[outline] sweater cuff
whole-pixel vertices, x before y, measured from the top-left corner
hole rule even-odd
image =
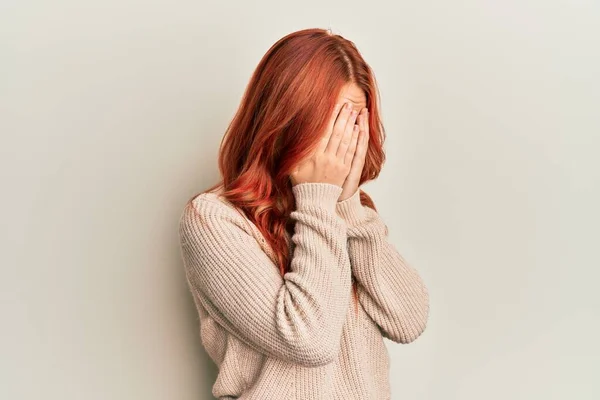
[[[363,206],[360,201],[360,189],[357,189],[355,193],[350,197],[342,201],[336,203],[336,210],[337,214],[343,218],[349,226],[353,226],[358,225],[366,219],[367,215]]]
[[[343,190],[342,187],[334,184],[319,182],[305,182],[292,186],[292,190],[295,197],[296,205],[296,209],[300,209],[312,206],[319,206],[335,214],[336,203]]]

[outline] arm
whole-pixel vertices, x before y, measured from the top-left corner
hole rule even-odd
[[[376,211],[360,203],[360,189],[351,197],[336,203],[336,212],[347,222],[348,248],[353,274],[358,283],[358,298],[365,311],[379,327],[385,337],[397,343],[411,343],[425,330],[429,311],[429,300],[428,291],[417,271],[407,263],[388,239],[388,228]]]
[[[199,299],[212,317],[227,330],[253,349],[271,356],[307,366],[324,365],[334,360],[339,350],[343,325],[351,294],[351,268],[346,246],[347,239],[345,223],[335,212],[335,204],[342,190],[339,186],[326,183],[302,183],[292,187],[296,202],[296,209],[289,215],[296,220],[294,235],[290,238],[295,244],[290,270],[282,277],[278,268],[264,252],[252,234],[247,231],[241,216],[234,210],[227,211],[215,201],[202,200],[186,208],[180,221],[180,241],[187,279],[190,289]]]

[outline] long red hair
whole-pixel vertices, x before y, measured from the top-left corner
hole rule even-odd
[[[369,144],[360,184],[377,178],[385,160],[383,146],[385,134],[379,111],[379,93],[372,70],[362,57],[354,43],[328,30],[315,28],[293,32],[278,40],[261,59],[246,88],[237,111],[229,125],[221,142],[218,163],[222,180],[203,192],[223,187],[223,196],[256,225],[275,253],[282,276],[290,270],[289,240],[284,232],[293,233],[293,222],[288,215],[296,208],[289,175],[295,165],[313,152],[318,141],[318,135],[323,132],[343,86],[351,82],[361,88],[366,95],[369,120]],[[359,188],[361,204],[376,210],[373,200]],[[352,279],[355,313],[358,309],[357,283]]]

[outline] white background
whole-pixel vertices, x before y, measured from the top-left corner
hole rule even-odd
[[[217,181],[217,147],[254,68],[271,45],[287,33],[309,27],[329,28],[355,42],[376,75],[382,98],[382,115],[387,134],[387,161],[379,179],[365,186],[389,226],[391,241],[422,274],[431,292],[431,314],[426,332],[410,346],[386,341],[391,355],[392,398],[413,400],[600,399],[599,303],[600,143],[600,4],[596,1],[448,1],[296,2],[104,1],[4,1],[0,6],[0,167],[2,212],[0,266],[0,399],[178,399],[208,399],[217,372],[200,344],[196,312],[186,286],[177,242],[178,217],[187,198]]]

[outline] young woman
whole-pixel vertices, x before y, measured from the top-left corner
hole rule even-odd
[[[384,161],[383,143],[385,135],[378,108],[378,93],[373,73],[352,42],[323,29],[306,29],[287,35],[275,43],[260,61],[222,142],[218,161],[222,180],[209,189],[192,197],[183,210],[180,222],[181,249],[187,278],[199,315],[200,336],[205,349],[220,370],[211,392],[219,399],[301,400],[318,399],[390,400],[389,357],[383,338],[399,343],[412,343],[425,329],[429,312],[429,294],[417,271],[411,267],[388,240],[388,230],[369,196],[358,187],[379,175]]]

